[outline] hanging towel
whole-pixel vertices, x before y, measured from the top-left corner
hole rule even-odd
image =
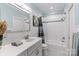
[[[42,43],[45,43],[44,34],[43,29],[42,18],[43,17],[39,17],[38,20],[39,24],[38,25],[38,37],[41,37],[42,39]]]

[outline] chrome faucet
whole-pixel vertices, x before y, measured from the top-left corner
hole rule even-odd
[[[28,35],[24,37],[25,40],[29,39],[29,35]]]

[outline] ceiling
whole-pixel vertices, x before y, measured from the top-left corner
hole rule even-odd
[[[58,13],[63,13],[64,11],[64,10],[68,4],[66,3],[30,3],[32,7],[35,7],[35,10],[39,10],[39,12],[40,12],[44,15],[46,15]],[[51,8],[51,9],[50,10],[50,8]]]

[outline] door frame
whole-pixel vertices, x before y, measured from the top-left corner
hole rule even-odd
[[[74,20],[75,16],[74,13],[75,15],[75,5],[73,4],[71,4],[70,8],[68,10],[68,14],[69,18],[68,16],[69,20],[69,27],[68,25],[69,29],[68,27],[69,31],[69,40],[68,44],[69,48],[69,53],[68,51],[69,56],[72,56],[72,52],[73,48],[72,50],[73,46],[74,36],[75,27],[75,23],[74,25],[75,19]],[[72,16],[73,14],[73,19],[71,21],[70,16],[71,18],[70,13],[72,11],[73,11]]]

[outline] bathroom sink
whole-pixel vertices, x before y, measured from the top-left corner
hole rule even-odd
[[[27,42],[31,42],[39,40],[37,39],[42,39],[38,37],[30,37],[27,39],[23,39]]]
[[[30,42],[35,40],[36,39],[31,37],[28,39],[26,39],[26,42]]]
[[[35,39],[27,39],[26,42],[30,42],[34,40]]]

